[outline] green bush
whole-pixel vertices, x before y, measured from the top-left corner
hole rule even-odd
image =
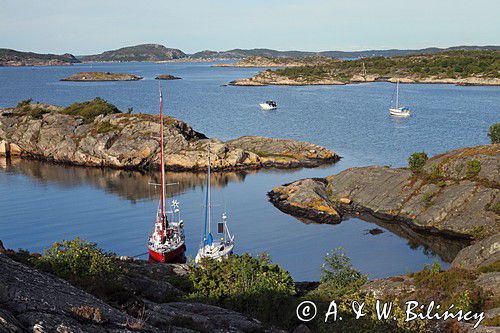
[[[22,109],[30,105],[32,101],[32,98],[30,98],[25,100],[24,100],[18,103],[15,108],[18,109]]]
[[[421,153],[413,153],[408,159],[408,164],[410,169],[414,172],[418,172],[422,171],[423,168],[428,159],[427,153],[423,152],[419,152]]]
[[[467,162],[466,175],[467,178],[472,178],[476,177],[479,173],[481,169],[481,165],[480,161],[476,160],[471,160]]]
[[[117,107],[101,98],[97,97],[93,100],[79,103],[74,103],[65,108],[61,113],[70,115],[74,115],[83,117],[87,122],[93,121],[96,117],[100,115],[104,115],[120,113]]]
[[[321,275],[320,282],[323,283],[335,285],[337,288],[342,289],[365,282],[367,278],[358,271],[353,268],[349,258],[345,254],[341,248],[337,248],[325,256],[325,262],[321,268]]]
[[[496,123],[492,125],[491,125],[489,129],[488,135],[490,139],[493,144],[498,143],[500,143],[500,123]]]
[[[190,296],[195,299],[203,300],[254,316],[266,322],[279,323],[287,322],[282,316],[290,317],[294,313],[293,309],[295,290],[294,282],[290,274],[279,266],[270,262],[268,257],[254,258],[247,254],[241,255],[232,255],[224,261],[205,260],[198,266],[192,268],[189,277],[193,284],[193,292]]]
[[[113,278],[120,274],[121,270],[117,264],[113,254],[104,252],[103,250],[97,247],[95,243],[87,242],[76,237],[74,240],[66,240],[54,243],[50,248],[44,251],[44,255],[34,260],[35,266],[65,279],[76,278],[97,278],[101,279],[106,278]]]

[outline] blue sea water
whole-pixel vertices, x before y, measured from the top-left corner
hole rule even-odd
[[[355,267],[374,278],[417,270],[436,260],[445,265],[461,245],[446,239],[423,237],[389,224],[351,218],[338,225],[307,224],[279,211],[268,202],[266,192],[278,185],[307,177],[323,177],[354,166],[381,165],[404,166],[408,155],[416,151],[425,151],[430,155],[461,147],[488,143],[487,130],[492,123],[500,121],[500,89],[496,87],[461,87],[450,85],[400,85],[401,101],[412,109],[414,115],[407,119],[395,119],[387,116],[395,86],[387,82],[338,86],[302,86],[234,87],[225,85],[234,79],[252,76],[258,69],[224,68],[211,67],[211,63],[118,63],[114,64],[81,64],[65,67],[42,67],[0,68],[0,107],[14,106],[20,100],[31,98],[35,101],[63,105],[100,96],[124,110],[133,106],[134,112],[157,113],[158,83],[153,77],[165,73],[180,76],[183,80],[163,81],[167,113],[185,121],[195,129],[209,136],[226,140],[245,135],[260,135],[310,141],[335,151],[344,158],[335,165],[311,169],[279,170],[213,175],[214,218],[227,209],[231,231],[236,234],[236,252],[269,253],[273,261],[282,265],[298,280],[318,279],[324,254],[334,248],[343,247]],[[107,250],[123,255],[144,254],[157,205],[156,191],[148,183],[152,175],[112,170],[88,169],[21,160],[0,160],[0,238],[7,247],[40,251],[56,240],[78,236],[94,241]],[[188,255],[194,256],[199,243],[203,218],[204,175],[183,173],[169,175],[181,184],[173,191],[182,205],[186,229]],[[144,80],[129,82],[62,82],[58,80],[81,71],[104,71],[130,73],[143,76]],[[280,108],[275,111],[260,111],[258,103],[269,99],[276,100]],[[375,236],[366,232],[377,225],[384,233]]]

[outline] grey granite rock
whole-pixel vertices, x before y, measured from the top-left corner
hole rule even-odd
[[[155,170],[159,168],[159,130],[158,117],[154,115],[138,114],[122,114],[102,115],[89,122],[79,117],[58,113],[63,108],[42,104],[34,104],[30,107],[42,108],[51,112],[43,114],[38,118],[11,112],[12,108],[0,110],[0,141],[8,144],[11,152],[15,151],[22,156],[26,156],[44,160],[88,166],[101,166],[131,169],[150,169]],[[265,167],[279,167],[286,168],[317,165],[336,162],[339,158],[336,154],[329,150],[310,143],[279,139],[272,139],[260,137],[248,137],[232,140],[226,143],[216,139],[208,139],[205,135],[195,131],[187,124],[174,118],[166,117],[164,121],[165,153],[166,168],[170,170],[202,170],[207,168],[207,145],[211,145],[211,166],[215,170],[255,169]]]

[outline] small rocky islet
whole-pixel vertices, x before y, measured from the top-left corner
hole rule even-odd
[[[183,78],[179,77],[169,74],[161,74],[155,77],[156,80],[179,80]]]
[[[143,79],[143,77],[132,74],[121,73],[101,72],[80,72],[63,79],[59,80],[61,81],[88,82],[116,81],[137,81]]]
[[[0,109],[0,155],[17,155],[56,162],[87,166],[145,170],[156,170],[159,166],[158,116],[153,115],[124,113],[100,98],[88,102],[76,103],[65,108],[46,104],[24,102],[14,108]],[[164,119],[165,163],[167,170],[180,171],[195,171],[207,169],[206,151],[209,144],[211,148],[211,165],[214,170],[223,171],[276,167],[281,168],[310,167],[337,162],[340,156],[329,150],[311,143],[284,139],[276,139],[253,136],[246,136],[224,142],[217,139],[211,139],[196,131],[183,121],[168,116]]]

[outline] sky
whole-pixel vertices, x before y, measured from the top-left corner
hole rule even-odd
[[[500,0],[287,0],[144,0],[140,1],[124,0],[0,0],[0,48],[6,48],[45,53],[71,53],[77,55],[92,54],[127,46],[145,43],[158,43],[190,53],[208,49],[221,51],[236,48],[269,48],[281,50],[303,50],[307,51],[384,49],[395,48],[405,49],[435,46],[440,47],[463,45],[500,45]]]

